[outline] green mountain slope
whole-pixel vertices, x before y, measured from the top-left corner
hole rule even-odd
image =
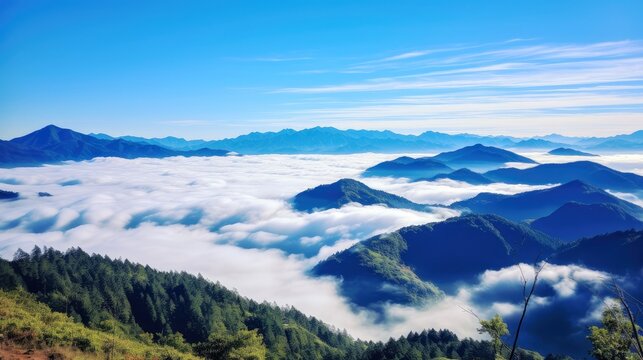
[[[293,200],[294,206],[297,210],[310,212],[318,210],[324,210],[334,208],[339,208],[344,205],[353,202],[365,205],[381,204],[391,208],[402,208],[423,211],[427,210],[427,206],[413,202],[402,197],[382,191],[373,189],[361,182],[351,179],[342,179],[330,184],[321,185],[314,188],[306,190],[296,195]]]
[[[90,329],[62,313],[52,312],[48,306],[37,301],[34,296],[22,291],[14,291],[8,292],[0,290],[0,333],[5,343],[24,349],[39,349],[48,350],[50,358],[57,358],[54,354],[67,354],[75,359],[80,357],[94,359],[106,358],[111,355],[121,358],[198,359],[188,351],[180,351],[172,347],[152,343],[149,338],[143,334],[137,338],[124,334],[115,322],[104,321],[101,325],[101,330]]]
[[[53,355],[47,349],[64,352],[63,358],[190,359],[202,356],[208,359],[274,359],[335,359],[362,360],[468,358],[488,359],[493,347],[488,341],[461,339],[448,330],[412,332],[407,336],[389,340],[385,343],[356,340],[293,308],[284,308],[271,304],[254,302],[205,279],[185,273],[161,272],[138,264],[85,253],[79,249],[72,249],[64,253],[50,249],[41,250],[37,247],[29,254],[19,251],[13,261],[0,260],[0,289],[0,317],[0,336],[15,349],[35,348],[38,355]],[[542,359],[541,355],[521,350],[519,359]],[[382,243],[379,252],[394,257],[396,252],[386,253],[388,246]]]
[[[91,328],[100,328],[104,321],[114,319],[123,324],[123,333],[128,336],[139,336],[142,332],[154,334],[154,340],[160,340],[164,334],[180,333],[188,343],[196,344],[206,341],[211,334],[234,334],[246,330],[257,330],[267,347],[269,359],[303,359],[346,358],[350,352],[357,352],[360,348],[353,339],[331,328],[317,319],[307,316],[293,308],[281,308],[275,305],[252,301],[205,279],[185,273],[162,272],[140,265],[96,255],[89,255],[76,248],[64,253],[49,249],[41,250],[36,247],[30,255],[20,251],[12,262],[0,260],[0,288],[9,289],[22,288],[36,295],[37,299],[45,303],[55,311],[67,313],[75,320]]]
[[[317,276],[334,276],[342,279],[342,292],[355,303],[362,306],[371,306],[386,302],[415,304],[441,297],[442,293],[436,286],[446,288],[460,281],[467,281],[486,270],[497,269],[521,262],[533,262],[550,254],[559,246],[558,242],[524,224],[515,223],[494,215],[477,215],[469,214],[440,222],[403,228],[393,233],[377,236],[362,242],[319,263],[312,271]]]

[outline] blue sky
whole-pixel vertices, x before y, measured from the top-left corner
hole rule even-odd
[[[639,1],[170,1],[56,1],[0,0],[0,138],[12,138],[51,123],[83,132],[105,132],[113,135],[168,136],[214,139],[251,132],[319,126],[346,128],[388,129],[405,133],[419,133],[426,130],[488,134],[533,135],[555,132],[573,135],[609,135],[643,129],[643,2]]]

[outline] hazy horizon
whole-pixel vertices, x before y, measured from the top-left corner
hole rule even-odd
[[[388,131],[402,135],[409,135],[418,136],[425,132],[435,132],[452,135],[463,135],[465,134],[472,135],[502,137],[508,137],[520,139],[539,138],[550,136],[576,137],[580,138],[593,137],[601,138],[622,135],[626,135],[643,130],[643,128],[627,132],[604,133],[586,136],[571,135],[564,133],[546,133],[535,135],[524,136],[492,133],[488,134],[483,133],[450,131],[446,130],[441,131],[437,131],[429,129],[419,132],[406,132],[387,129],[342,128],[334,126],[328,126],[319,125],[311,127],[291,127],[274,130],[258,131],[253,131],[225,137],[210,137],[206,136],[198,137],[185,137],[175,134],[168,134],[156,136],[149,136],[133,133],[126,133],[120,134],[97,131],[81,131],[75,128],[67,128],[85,134],[93,134],[98,135],[102,134],[115,137],[131,136],[145,138],[158,138],[173,137],[182,138],[186,140],[199,140],[214,141],[234,138],[256,132],[260,133],[271,132],[278,132],[288,130],[302,131],[320,127],[323,128],[333,128],[342,131],[349,131],[351,130],[360,131],[364,130],[369,131],[379,131],[383,132]],[[0,140],[8,140],[28,134],[51,125],[64,129],[65,127],[54,124],[46,124],[41,127],[36,128],[25,133],[10,137],[5,135],[0,132]]]

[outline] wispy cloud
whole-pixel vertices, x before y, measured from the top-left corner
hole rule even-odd
[[[408,59],[423,56],[434,52],[430,51],[432,50],[425,50],[423,51],[413,51],[400,54],[381,59],[381,61],[394,61]]]
[[[326,93],[359,92],[413,90],[444,89],[456,89],[490,87],[503,87],[507,88],[530,87],[561,86],[643,81],[643,56],[623,59],[604,59],[592,61],[587,60],[579,61],[547,63],[522,63],[498,64],[473,68],[462,68],[445,71],[435,71],[397,77],[375,78],[360,82],[309,87],[281,88],[274,92],[281,93],[321,94]]]
[[[303,105],[282,113],[281,121],[324,121],[328,124],[371,128],[389,122],[392,129],[432,128],[457,126],[458,130],[473,131],[483,128],[493,131],[507,128],[511,132],[519,131],[523,135],[531,135],[544,125],[553,125],[557,131],[568,132],[573,124],[586,124],[575,129],[587,129],[586,135],[606,128],[605,122],[620,126],[620,131],[638,130],[643,119],[643,41],[629,40],[582,44],[527,44],[521,39],[513,41],[477,46],[460,46],[430,50],[414,50],[355,64],[347,64],[344,76],[335,77],[336,81],[305,86],[277,88],[272,93],[296,96],[322,95],[327,97],[324,103]],[[332,101],[340,99],[351,103],[331,105]]]

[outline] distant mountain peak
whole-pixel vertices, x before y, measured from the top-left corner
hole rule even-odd
[[[330,184],[321,185],[304,191],[296,195],[293,199],[293,205],[297,210],[310,212],[338,208],[352,202],[364,205],[384,205],[393,208],[402,208],[420,211],[426,211],[427,206],[415,203],[402,197],[382,191],[373,189],[369,187],[365,184],[354,179],[344,178]]]
[[[359,181],[349,178],[343,178],[333,183],[342,187],[359,185],[363,185],[366,186],[366,185]]]
[[[82,140],[92,142],[94,141],[99,142],[103,140],[101,140],[79,133],[69,129],[61,128],[55,125],[51,124],[28,134],[11,140],[9,141],[12,143],[27,147],[37,149],[45,149],[48,147],[57,145],[62,143]]]
[[[535,161],[526,157],[517,154],[510,151],[491,146],[486,146],[478,143],[473,145],[467,146],[454,151],[444,152],[433,157],[433,159],[440,161],[448,165],[455,164],[478,164],[482,163],[501,164],[514,162],[525,163],[536,163]]]
[[[593,156],[591,157],[598,156],[598,155],[593,154],[576,150],[571,148],[561,147],[559,147],[548,152],[548,154],[552,155],[567,156]]]
[[[364,174],[368,176],[381,176],[404,177],[412,179],[417,179],[429,177],[442,173],[454,171],[452,168],[439,161],[429,157],[414,158],[406,156],[402,156],[395,159],[379,163],[365,170]]]
[[[565,191],[571,189],[581,189],[587,191],[595,191],[604,192],[603,190],[589,184],[581,180],[576,179],[560,185],[554,189]]]
[[[103,139],[77,132],[70,129],[61,128],[55,125],[49,125],[23,136],[0,143],[0,162],[3,166],[28,165],[36,165],[44,163],[53,163],[68,160],[86,160],[98,157],[112,157],[133,158],[144,157],[161,158],[171,156],[224,156],[230,152],[224,150],[204,149],[189,151],[183,151],[173,150],[152,144],[134,142],[119,138],[115,139]]]

